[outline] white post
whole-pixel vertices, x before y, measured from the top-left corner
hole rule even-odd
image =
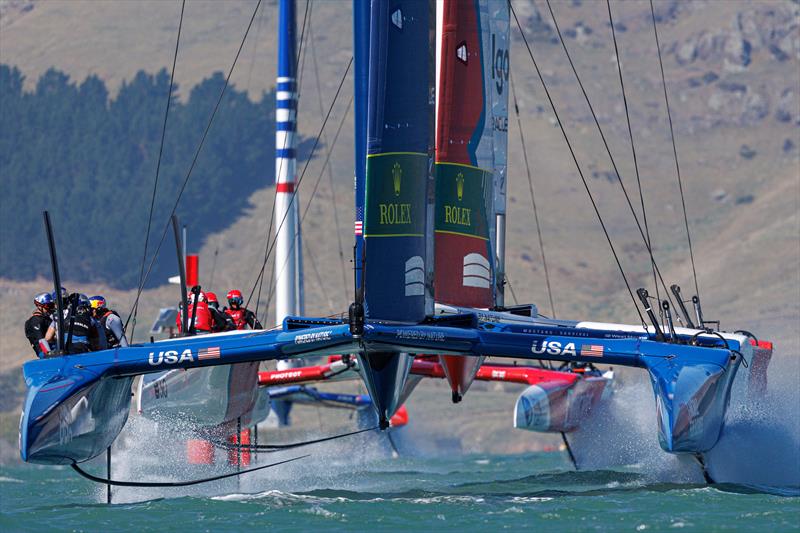
[[[302,298],[302,280],[301,245],[299,215],[299,201],[296,197],[296,127],[297,97],[295,39],[295,0],[281,0],[279,10],[278,45],[278,72],[276,90],[276,186],[275,225],[276,231],[275,262],[275,319],[277,325],[281,325],[286,316],[303,313]],[[290,361],[279,361],[278,368],[291,366]]]

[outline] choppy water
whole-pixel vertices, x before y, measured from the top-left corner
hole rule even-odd
[[[110,531],[134,529],[139,531],[238,530],[247,527],[305,531],[323,528],[355,531],[390,529],[492,530],[502,528],[546,528],[550,530],[664,530],[668,529],[782,531],[800,529],[800,492],[784,489],[759,489],[742,485],[709,486],[661,482],[635,468],[574,472],[560,452],[510,456],[471,456],[423,459],[374,457],[360,460],[357,449],[327,447],[328,461],[317,456],[310,464],[286,466],[254,474],[249,478],[192,490],[121,489],[115,496],[120,503],[109,506],[103,504],[104,491],[67,470],[24,466],[0,469],[0,529],[4,531],[45,530]]]

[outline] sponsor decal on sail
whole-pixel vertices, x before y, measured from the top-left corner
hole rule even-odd
[[[420,256],[413,256],[405,262],[405,296],[424,296],[425,288],[424,279],[425,281],[424,259]]]
[[[463,260],[463,285],[469,287],[490,288],[492,276],[488,259],[482,255],[477,253],[468,253]]]
[[[366,218],[360,229],[366,237],[417,236],[422,237],[424,233],[424,203],[418,191],[425,188],[425,171],[427,160],[425,154],[407,153],[394,153],[369,156],[367,164],[369,173],[376,175],[376,179],[371,180],[367,192],[367,201]]]
[[[403,27],[403,17],[402,10],[398,8],[393,12],[391,16],[391,20],[393,25],[401,31]]]
[[[458,60],[467,65],[468,59],[468,54],[466,41],[462,41],[456,49],[456,56]]]

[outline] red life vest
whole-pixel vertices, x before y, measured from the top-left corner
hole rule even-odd
[[[237,329],[240,330],[246,329],[248,326],[246,319],[247,311],[248,310],[241,308],[235,310],[233,309],[225,309],[225,311],[232,319]]]
[[[187,324],[191,327],[192,316],[195,314],[195,331],[207,333],[212,331],[212,326],[214,322],[213,318],[206,302],[202,302],[197,303],[197,308],[196,315],[194,310],[195,304],[190,304],[187,306],[188,310],[187,317]],[[182,316],[180,311],[176,320],[179,332],[181,332],[182,322]]]

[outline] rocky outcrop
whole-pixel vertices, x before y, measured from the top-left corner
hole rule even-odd
[[[755,3],[753,8],[738,13],[728,28],[717,30],[709,30],[698,33],[681,42],[674,42],[667,50],[678,64],[684,66],[705,62],[723,64],[725,72],[741,72],[749,67],[755,54],[764,53],[774,60],[781,62],[800,59],[800,7],[794,4]]]
[[[771,119],[784,123],[799,123],[797,71],[800,64],[800,4],[792,2],[781,3],[771,2],[754,4],[735,14],[726,27],[702,31],[668,46],[667,53],[678,65],[678,71],[697,72],[683,79],[687,90],[679,92],[680,102],[686,102],[691,114],[689,130],[696,131],[725,125],[748,126]],[[754,62],[759,62],[759,67],[754,69]]]

